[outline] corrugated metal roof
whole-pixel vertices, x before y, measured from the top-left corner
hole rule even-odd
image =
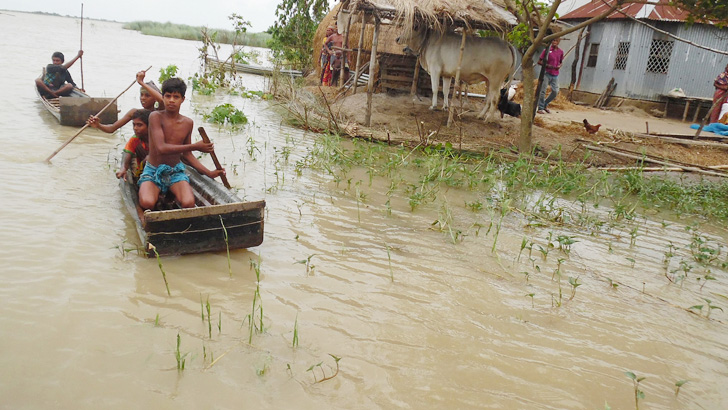
[[[638,4],[632,3],[620,8],[624,13],[634,18],[658,21],[683,22],[688,18],[689,13],[684,10],[669,5],[669,0],[660,0],[652,4]],[[581,19],[586,19],[594,17],[606,12],[614,1],[606,0],[595,0],[559,18],[562,20]],[[611,20],[626,19],[624,15],[616,11],[606,18]]]

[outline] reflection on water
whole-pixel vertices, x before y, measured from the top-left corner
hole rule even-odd
[[[313,149],[314,136],[286,127],[268,102],[231,96],[188,96],[182,110],[201,126],[201,114],[226,101],[243,110],[253,124],[237,134],[206,125],[230,180],[243,198],[267,200],[265,242],[257,248],[230,252],[231,275],[225,253],[166,258],[162,260],[172,294],[168,297],[158,263],[124,251],[138,245],[132,222],[123,209],[114,175],[121,145],[132,133],[129,125],[113,136],[88,129],[47,165],[41,161],[77,130],[59,126],[36,101],[31,82],[56,48],[70,55],[77,46],[77,20],[4,11],[0,19],[5,35],[0,38],[1,53],[14,58],[5,75],[7,96],[0,111],[3,126],[0,170],[4,176],[1,255],[3,262],[0,317],[3,374],[0,378],[2,408],[233,408],[245,407],[279,408],[416,408],[573,409],[634,407],[634,387],[625,370],[646,378],[640,383],[645,409],[727,408],[728,400],[721,390],[728,382],[725,309],[725,231],[705,226],[686,230],[685,223],[643,219],[592,232],[567,226],[528,227],[517,215],[504,218],[494,247],[498,211],[474,211],[462,204],[488,200],[477,192],[443,188],[435,200],[411,210],[406,192],[387,195],[391,181],[353,168],[341,181],[319,169],[295,166]],[[113,23],[94,21],[84,24],[84,82],[92,96],[114,96],[133,81],[135,72],[151,64],[150,78],[161,68],[174,63],[186,78],[198,69],[195,42],[142,36]],[[722,251],[707,269],[697,262],[702,251],[693,244],[704,240],[710,248]],[[118,103],[122,111],[139,106],[134,86]],[[178,372],[176,356],[178,336],[186,370]],[[261,77],[244,77],[248,88],[263,88]],[[340,372],[329,381],[314,383],[335,373],[332,355],[340,358]],[[560,234],[576,241],[565,249],[557,240]],[[690,379],[675,396],[675,382]],[[456,242],[443,220],[460,233]],[[609,210],[589,210],[605,218]],[[250,345],[250,317],[255,324]],[[259,285],[253,266],[260,266]],[[564,200],[560,207],[578,206]],[[79,66],[71,71],[80,80]]]

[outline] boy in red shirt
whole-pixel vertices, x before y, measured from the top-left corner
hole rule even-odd
[[[152,111],[145,109],[139,109],[133,112],[132,117],[133,130],[135,135],[128,141],[123,151],[122,164],[120,169],[116,174],[117,178],[123,178],[126,182],[127,176],[127,171],[131,168],[132,158],[136,159],[136,166],[134,169],[134,176],[138,176],[141,172],[144,166],[144,162],[149,151],[148,142],[148,130],[149,116]]]

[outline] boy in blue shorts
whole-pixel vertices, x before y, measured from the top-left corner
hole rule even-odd
[[[212,178],[225,174],[225,169],[210,171],[192,154],[192,151],[213,152],[214,144],[202,142],[191,143],[191,135],[194,121],[178,112],[185,99],[186,85],[180,78],[172,78],[165,81],[162,86],[162,92],[165,109],[161,111],[152,112],[149,117],[149,146],[150,150],[144,170],[139,180],[139,204],[144,209],[152,209],[156,204],[160,194],[164,195],[169,191],[173,193],[178,203],[184,208],[190,208],[195,206],[195,198],[185,171],[183,160],[202,174]]]

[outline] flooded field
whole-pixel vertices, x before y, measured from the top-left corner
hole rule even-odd
[[[634,409],[636,397],[642,409],[728,409],[728,381],[728,281],[725,225],[716,222],[679,217],[662,210],[636,208],[628,196],[606,197],[608,181],[599,182],[589,194],[569,198],[551,195],[562,187],[557,180],[537,191],[520,190],[524,166],[476,159],[457,164],[450,155],[316,135],[286,126],[275,102],[229,95],[201,96],[189,92],[182,112],[206,128],[238,194],[246,200],[266,199],[265,240],[261,246],[246,250],[168,258],[147,260],[134,251],[139,243],[131,218],[126,214],[114,174],[131,126],[111,135],[88,129],[47,165],[41,161],[78,130],[60,126],[36,99],[31,83],[56,49],[72,56],[78,45],[78,20],[3,11],[0,49],[14,60],[6,73],[8,95],[0,112],[3,124],[0,169],[5,175],[0,253],[3,262],[0,313],[0,398],[0,409],[253,408],[346,409],[399,408],[576,409]],[[120,23],[84,22],[84,73],[87,92],[93,96],[115,96],[132,82],[137,71],[153,64],[149,77],[156,79],[159,69],[175,63],[184,79],[198,71],[197,43],[145,36],[121,29]],[[251,123],[236,132],[203,122],[203,114],[228,101],[244,112]],[[122,112],[139,105],[135,86],[119,100]],[[243,83],[253,91],[266,88],[262,77],[246,76]],[[161,270],[166,274],[171,294],[167,294]],[[70,72],[80,81],[77,65]]]

